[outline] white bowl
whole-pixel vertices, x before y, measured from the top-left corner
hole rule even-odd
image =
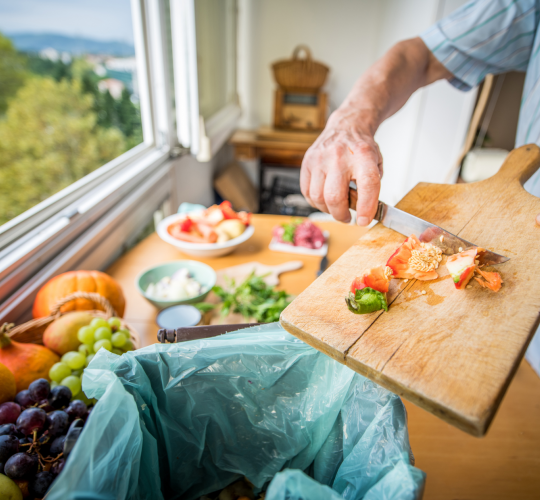
[[[223,243],[213,243],[203,244],[187,242],[179,240],[171,236],[166,229],[173,223],[186,217],[185,214],[174,214],[162,220],[157,227],[157,233],[162,240],[174,246],[179,249],[184,253],[192,256],[209,258],[222,256],[230,253],[236,249],[240,244],[246,241],[253,235],[254,231],[253,225],[247,226],[243,234],[235,238]]]

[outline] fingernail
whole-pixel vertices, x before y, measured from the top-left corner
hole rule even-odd
[[[367,226],[371,222],[369,218],[361,216],[362,217],[357,217],[357,224],[360,226]]]
[[[342,222],[347,224],[351,222],[351,217],[349,213],[349,217],[343,220]]]

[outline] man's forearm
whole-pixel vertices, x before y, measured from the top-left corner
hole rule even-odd
[[[397,44],[363,74],[339,109],[332,114],[324,130],[304,156],[301,172],[301,189],[307,200],[319,210],[330,213],[338,220],[347,222],[350,218],[348,199],[349,182],[355,179],[358,193],[357,210],[357,224],[365,226],[370,223],[376,211],[383,167],[382,156],[373,136],[381,123],[401,108],[410,96],[419,88],[440,79],[452,76],[432,54],[420,38],[414,38]]]
[[[360,127],[366,132],[374,134],[381,123],[400,109],[415,91],[422,87],[440,79],[453,77],[451,73],[436,59],[420,38],[414,38],[396,44],[378,61],[361,76],[339,109],[331,116],[329,121],[342,120],[348,121],[351,126]]]

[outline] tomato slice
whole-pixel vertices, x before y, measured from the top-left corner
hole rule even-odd
[[[477,267],[476,271],[482,276],[480,277],[475,277],[475,279],[482,287],[491,289],[492,291],[497,292],[499,291],[503,282],[501,277],[498,272],[493,272],[483,271]]]
[[[389,283],[392,278],[391,271],[386,266],[382,265],[368,270],[360,277],[356,277],[353,281],[351,287],[351,292],[354,294],[356,290],[360,290],[367,287],[371,288],[382,293],[387,293],[389,289]]]
[[[415,269],[410,266],[409,261],[412,255],[412,250],[418,250],[422,249],[421,243],[415,235],[413,234],[405,240],[403,244],[394,252],[388,260],[386,265],[392,269],[394,278],[401,278],[425,280],[430,280],[437,279],[438,275],[435,270],[429,271],[420,271]]]

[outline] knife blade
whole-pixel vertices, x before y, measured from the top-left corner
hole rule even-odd
[[[328,259],[326,254],[325,256],[323,256],[321,260],[319,269],[316,273],[316,276],[319,277],[326,269],[328,265]]]
[[[438,226],[391,206],[379,201],[377,211],[374,218],[386,227],[406,236],[413,234],[418,237],[420,241],[433,244],[442,250],[444,254],[449,255],[455,254],[472,247],[481,247],[481,245],[477,245],[459,237],[449,232]],[[511,259],[507,257],[488,250],[477,257],[480,265],[494,265],[503,263]],[[357,189],[349,188],[349,207],[356,211],[357,195]]]

